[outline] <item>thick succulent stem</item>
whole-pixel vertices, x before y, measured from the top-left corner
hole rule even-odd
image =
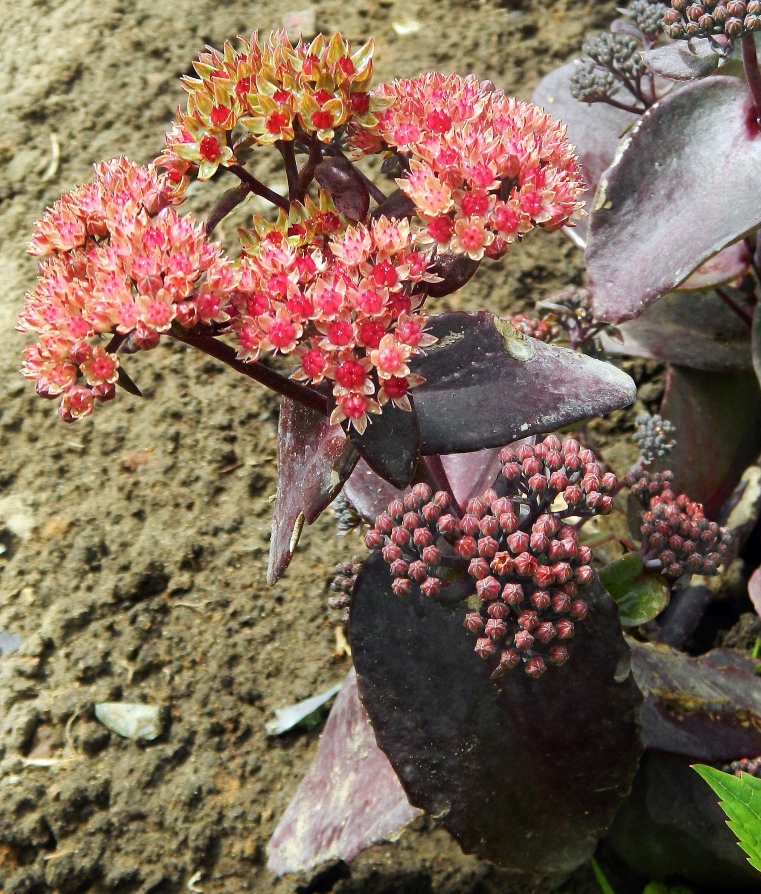
[[[199,350],[219,360],[238,372],[264,385],[270,389],[323,414],[328,416],[328,402],[326,397],[310,388],[295,381],[271,369],[260,362],[245,363],[237,359],[235,349],[210,335],[189,331],[174,324],[170,333],[174,338]]]
[[[261,182],[240,165],[233,165],[225,169],[239,178],[241,182],[247,185],[251,192],[266,199],[276,206],[288,212],[290,207],[290,203],[288,199],[275,192]]]
[[[757,123],[761,123],[761,73],[759,70],[757,54],[755,44],[754,34],[749,33],[743,35],[741,39],[743,63],[745,73],[751,92],[755,108]]]

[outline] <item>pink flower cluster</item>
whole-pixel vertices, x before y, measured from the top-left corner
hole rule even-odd
[[[156,163],[168,169],[175,181],[181,181],[189,170],[197,166],[200,181],[210,178],[220,165],[227,166],[238,163],[229,133],[240,123],[245,141],[267,146],[280,140],[309,139],[313,134],[319,142],[330,143],[338,130],[350,121],[363,128],[372,129],[378,125],[374,112],[385,103],[368,92],[372,73],[372,40],[353,52],[338,32],[328,40],[320,33],[310,44],[300,42],[293,48],[285,31],[276,31],[260,47],[256,33],[236,51],[228,41],[222,52],[209,48],[194,65],[198,78],[183,77],[182,84],[188,95],[187,110],[167,135],[167,149]]]
[[[126,340],[133,349],[155,347],[162,333],[167,332],[175,319],[186,328],[200,322],[222,322],[229,319],[224,309],[237,277],[218,245],[207,242],[203,228],[189,216],[181,217],[168,204],[173,201],[171,185],[153,169],[136,165],[123,158],[95,165],[95,182],[74,189],[48,209],[36,226],[29,248],[31,255],[44,256],[36,288],[27,294],[18,329],[37,334],[37,342],[25,348],[23,376],[36,381],[36,390],[42,397],[61,398],[59,413],[67,422],[91,413],[95,402],[112,399],[119,376],[119,356],[101,343],[102,336],[116,336],[119,342]]]
[[[238,357],[246,363],[257,359],[262,351],[292,354],[299,363],[293,377],[314,385],[330,381],[335,404],[331,419],[334,424],[347,419],[360,433],[366,429],[368,414],[377,413],[389,401],[409,411],[408,390],[423,381],[407,366],[410,357],[436,340],[423,330],[428,319],[418,312],[425,293],[414,287],[433,278],[427,271],[430,255],[415,248],[408,220],[391,221],[382,216],[367,223],[344,227],[336,213],[293,204],[290,222],[282,213],[278,223],[268,227],[265,221],[256,221],[261,236],[242,258],[239,288],[232,305],[232,327],[238,342]]]
[[[385,100],[389,106],[378,114],[379,128],[371,130],[356,130],[351,139],[355,149],[367,154],[392,149],[400,155],[407,175],[396,182],[416,206],[416,213],[425,225],[425,235],[442,250],[467,254],[472,260],[501,257],[509,244],[538,225],[550,231],[570,223],[583,204],[579,199],[585,187],[572,149],[565,137],[565,127],[534,105],[505,96],[489,82],[478,81],[474,76],[444,75],[435,72],[379,86],[372,94]]]

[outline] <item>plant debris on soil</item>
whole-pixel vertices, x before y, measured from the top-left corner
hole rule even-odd
[[[462,853],[445,832],[423,816],[395,843],[370,848],[347,871],[345,864],[279,880],[266,869],[265,846],[314,755],[320,729],[300,729],[269,739],[264,726],[278,708],[301,701],[344,680],[351,659],[336,647],[335,621],[325,609],[332,567],[358,550],[352,535],[337,540],[330,512],[305,529],[290,571],[274,589],[264,581],[276,469],[276,396],[169,339],[128,365],[145,398],[120,393],[116,402],[76,425],[66,425],[18,374],[24,337],[12,330],[26,289],[35,281],[35,262],[24,253],[33,223],[61,193],[90,178],[92,162],[124,154],[141,163],[156,157],[176,107],[183,99],[179,79],[205,44],[282,26],[287,14],[358,42],[376,37],[375,83],[432,69],[489,78],[509,93],[527,99],[540,76],[577,54],[586,32],[601,28],[615,15],[615,4],[553,0],[404,0],[306,3],[118,0],[21,0],[3,8],[0,128],[0,249],[3,400],[0,408],[0,630],[15,649],[0,648],[0,889],[6,894],[57,892],[293,891],[434,892],[453,894],[549,890],[549,882],[512,875]],[[517,313],[571,283],[581,284],[582,254],[559,234],[540,233],[482,269],[464,290],[430,308]],[[97,720],[94,706],[105,701],[158,705],[161,734],[151,741],[122,738]],[[630,364],[648,406],[658,397],[657,364]],[[620,435],[645,406],[641,402],[595,429],[601,438]],[[591,870],[583,869],[563,890],[594,890]],[[183,206],[203,214],[213,203],[213,189]],[[606,458],[624,472],[632,456],[611,449]],[[262,169],[258,175],[273,184],[275,175]]]

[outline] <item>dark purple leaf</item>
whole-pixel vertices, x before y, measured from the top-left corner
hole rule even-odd
[[[709,38],[699,38],[688,41],[677,40],[664,46],[644,51],[641,56],[645,64],[654,73],[670,80],[687,81],[703,78],[717,70],[723,58],[713,50]]]
[[[761,223],[761,180],[754,175],[761,161],[761,141],[748,85],[735,77],[715,76],[688,84],[651,107],[628,134],[616,159],[601,179],[591,217],[586,255],[589,282],[597,318],[616,324],[639,315],[651,303],[686,279],[697,267],[722,250],[755,230]],[[718,160],[731,158],[731,166]]]
[[[695,269],[692,274],[676,288],[681,291],[696,291],[709,289],[737,278],[748,270],[751,260],[745,241],[741,241],[723,250]]]
[[[315,179],[330,195],[337,210],[352,221],[362,221],[366,219],[370,203],[370,198],[367,186],[355,166],[347,159],[339,156],[325,159],[315,168]]]
[[[712,373],[680,367],[670,367],[661,414],[675,425],[676,446],[664,459],[656,462],[657,468],[671,468],[675,474],[675,493],[685,492],[692,499],[703,503],[708,517],[716,518],[749,464],[753,462],[761,449],[761,391],[753,371]]]
[[[671,601],[658,620],[660,628],[658,641],[676,649],[683,649],[690,636],[695,632],[708,606],[713,598],[713,594],[707,586],[700,584],[678,588],[672,595]]]
[[[570,92],[570,80],[577,67],[576,62],[570,62],[552,71],[539,82],[532,95],[532,101],[543,108],[566,125],[568,138],[575,147],[581,164],[582,173],[588,190],[586,197],[588,204],[593,198],[601,175],[611,164],[621,138],[627,130],[638,118],[635,114],[617,109],[605,103],[586,104],[573,98]],[[586,239],[588,218],[584,217],[568,235],[576,241]]]
[[[315,758],[279,823],[268,845],[268,869],[279,875],[306,870],[324,861],[341,859],[348,862],[368,846],[397,835],[421,811],[410,805],[402,787],[387,758],[377,746],[367,715],[358,698],[356,676],[352,669],[337,697],[323,731]]]
[[[278,432],[278,490],[273,517],[267,577],[269,583],[274,584],[290,563],[304,523],[311,524],[337,495],[360,457],[339,426],[330,424],[325,416],[283,397],[281,402]]]
[[[500,471],[499,449],[490,449],[472,453],[452,455],[441,457],[448,479],[458,503],[463,506],[473,497],[481,495],[496,479]],[[378,514],[385,511],[391,501],[401,497],[404,492],[395,488],[371,470],[364,460],[361,458],[344,487],[343,493],[355,509],[366,521],[373,523]]]
[[[463,627],[465,602],[450,608],[415,591],[406,599],[392,595],[389,568],[378,553],[366,561],[358,579],[351,612],[350,635],[361,699],[373,724],[378,744],[386,752],[412,803],[437,817],[465,849],[500,865],[538,872],[567,872],[588,858],[628,789],[641,751],[638,722],[641,697],[629,672],[629,657],[613,602],[597,581],[585,594],[591,610],[571,644],[571,659],[562,669],[551,668],[539,681],[531,679],[517,667],[496,684],[490,680],[491,667],[473,652],[474,639]]]
[[[636,393],[633,381],[615,367],[570,350],[548,345],[519,333],[511,324],[490,314],[454,312],[431,317],[429,329],[439,342],[410,362],[411,368],[427,380],[415,390],[415,403],[420,423],[423,454],[449,454],[501,446],[535,433],[552,431],[563,425],[605,413],[633,402]]]
[[[412,412],[400,409],[390,402],[386,404],[379,415],[372,415],[365,431],[360,434],[352,425],[348,430],[349,438],[371,469],[395,487],[403,489],[410,484],[421,453],[421,435],[414,403],[410,397],[413,408]]]
[[[759,875],[748,863],[733,834],[726,825],[726,817],[718,805],[716,797],[690,766],[690,760],[675,755],[647,752],[635,777],[632,793],[618,812],[606,840],[629,865],[647,878],[681,877],[700,885],[700,891],[719,893],[734,890],[758,891]]]
[[[622,343],[605,334],[601,336],[604,349],[611,353],[645,357],[702,370],[722,372],[749,368],[751,364],[750,341],[750,329],[724,302],[715,292],[675,292],[666,295],[648,308],[636,319],[620,324],[618,329],[624,339]],[[740,294],[735,290],[726,288],[732,296],[742,301]]]
[[[399,188],[388,196],[386,200],[373,209],[371,216],[374,218],[384,216],[390,219],[396,219],[408,216],[416,209],[413,201]]]
[[[632,643],[632,667],[636,682],[645,697],[642,713],[642,735],[645,746],[703,761],[731,761],[745,756],[761,754],[761,683],[755,672],[756,662],[742,653],[729,650],[714,650],[696,659],[664,645]]]

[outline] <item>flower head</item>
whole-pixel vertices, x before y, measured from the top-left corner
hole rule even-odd
[[[176,319],[185,327],[229,320],[225,307],[237,280],[231,264],[223,255],[220,246],[207,241],[203,228],[189,216],[180,217],[169,203],[177,200],[166,177],[121,158],[96,165],[94,183],[76,188],[48,209],[35,228],[29,252],[42,257],[37,285],[26,297],[18,328],[38,335],[37,342],[26,348],[23,375],[36,381],[37,392],[48,397],[62,397],[59,413],[68,421],[91,413],[95,402],[112,399],[121,363],[116,352],[96,342],[104,336],[115,336],[119,343],[127,339],[134,349],[154,347]]]
[[[417,216],[424,222],[423,236],[442,250],[461,252],[475,260],[502,255],[509,244],[536,226],[552,230],[570,223],[582,206],[580,199],[584,186],[572,148],[565,139],[565,128],[536,106],[507,97],[489,82],[479,82],[474,76],[428,74],[379,86],[373,93],[388,105],[376,114],[380,124],[370,135],[354,126],[351,140],[356,150],[367,153],[390,149],[407,160],[407,175],[398,181],[400,188],[415,204]]]

